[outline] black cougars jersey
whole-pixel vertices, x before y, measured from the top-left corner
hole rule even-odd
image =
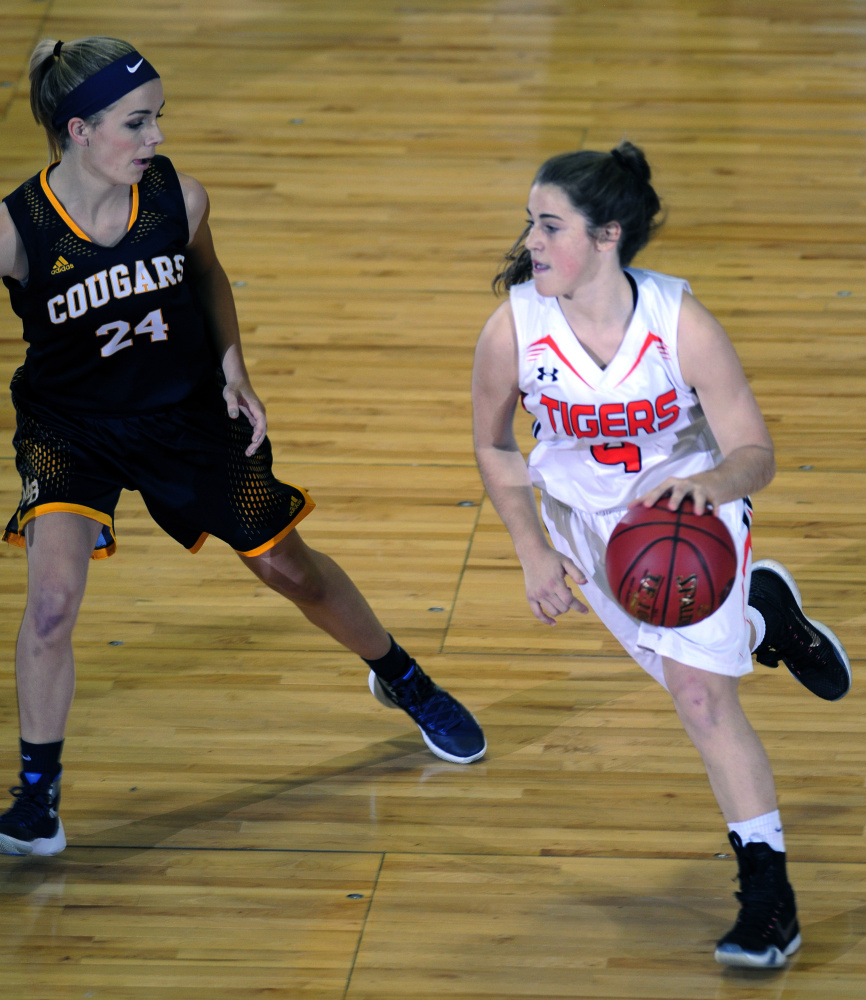
[[[123,414],[161,410],[185,399],[212,376],[217,360],[206,332],[204,318],[194,290],[184,275],[185,250],[189,235],[185,204],[176,172],[167,157],[155,156],[139,184],[132,186],[129,230],[117,245],[105,248],[91,241],[66,212],[48,185],[49,166],[4,199],[26,251],[30,274],[25,284],[6,277],[13,309],[23,322],[23,335],[28,344],[25,362],[14,380],[14,389],[21,397],[68,410]]]

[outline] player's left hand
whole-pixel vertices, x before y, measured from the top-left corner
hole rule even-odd
[[[253,429],[252,441],[244,453],[249,458],[256,452],[266,436],[267,430],[267,419],[264,405],[253,390],[251,385],[247,380],[233,383],[228,383],[223,390],[223,396],[226,403],[228,415],[232,419],[237,419],[241,412],[248,419]]]
[[[632,502],[628,505],[630,509],[638,506],[651,507],[668,494],[667,508],[673,511],[677,510],[686,497],[692,498],[695,514],[700,515],[706,512],[716,514],[718,506],[715,502],[710,490],[699,474],[693,477],[685,478],[678,478],[670,477],[658,486]]]

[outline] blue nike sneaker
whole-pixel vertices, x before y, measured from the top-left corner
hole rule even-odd
[[[369,677],[369,686],[372,693],[380,703],[390,708],[399,708],[406,712],[418,726],[425,742],[431,751],[443,760],[455,763],[470,763],[482,757],[486,750],[486,742],[482,729],[472,714],[446,691],[435,684],[413,659],[411,669],[404,677],[386,682],[371,671]]]
[[[9,790],[15,800],[11,808],[0,817],[0,854],[48,856],[60,853],[66,846],[65,834],[58,813],[60,798],[60,774],[50,781],[42,779],[32,784],[25,775],[22,771],[20,775],[22,784]]]

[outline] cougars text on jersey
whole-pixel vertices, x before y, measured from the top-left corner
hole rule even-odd
[[[111,248],[94,243],[66,212],[50,188],[50,168],[33,177],[4,200],[25,248],[29,274],[25,284],[6,278],[13,309],[21,318],[28,351],[14,389],[20,396],[64,409],[116,413],[144,412],[169,407],[192,395],[210,376],[216,364],[195,292],[185,277],[186,248],[190,237],[183,194],[176,172],[167,157],[155,156],[141,181],[131,189],[129,231]]]

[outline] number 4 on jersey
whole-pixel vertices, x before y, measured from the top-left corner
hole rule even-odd
[[[133,344],[132,337],[128,336],[130,332],[130,324],[122,320],[102,325],[96,332],[96,336],[107,336],[111,339],[102,347],[101,352],[102,357],[108,357]],[[166,340],[169,327],[164,321],[161,310],[153,310],[134,328],[134,334],[149,334],[151,341]]]
[[[592,446],[591,453],[594,459],[602,465],[616,465],[623,464],[625,473],[636,473],[641,471],[642,464],[640,448],[631,442],[624,442],[620,443],[608,443]]]

